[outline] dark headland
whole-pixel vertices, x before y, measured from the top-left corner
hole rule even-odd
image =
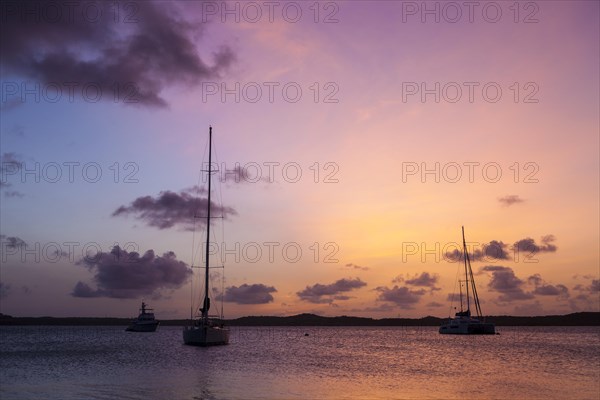
[[[388,318],[376,319],[364,317],[341,316],[335,317],[326,317],[313,314],[301,314],[286,317],[270,316],[249,316],[224,321],[229,325],[234,326],[439,326],[444,319],[431,316],[416,319],[406,318]],[[485,318],[498,326],[600,326],[600,312],[580,312],[563,315],[535,316],[531,317],[509,316],[489,316]],[[16,317],[0,314],[0,325],[52,325],[75,326],[124,326],[129,324],[132,318],[86,317]],[[156,315],[163,326],[183,326],[190,322],[186,319],[168,320],[160,319],[160,315]]]

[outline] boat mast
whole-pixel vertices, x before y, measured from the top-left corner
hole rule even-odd
[[[205,267],[205,293],[203,305],[202,314],[203,320],[205,324],[208,322],[208,313],[210,306],[210,300],[208,295],[209,291],[209,251],[210,229],[211,200],[211,191],[212,169],[212,152],[211,148],[212,144],[212,125],[209,128],[209,152],[208,175],[208,194],[207,217],[207,223],[206,251],[205,258],[206,256]]]
[[[468,261],[470,266],[470,262],[467,250],[464,231],[464,226],[462,227],[463,245],[464,258],[465,276],[466,288],[467,306],[467,310],[468,311],[470,316],[470,309],[469,290],[469,283],[467,267],[467,263]]]
[[[478,318],[482,318],[482,314],[475,283],[474,276],[472,270],[471,265],[469,260],[468,266],[471,283],[474,300],[476,308],[476,311]]]

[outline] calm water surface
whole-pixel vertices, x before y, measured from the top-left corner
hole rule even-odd
[[[202,348],[183,346],[180,327],[162,327],[155,333],[125,333],[122,327],[0,327],[0,399],[7,399],[375,399],[600,399],[600,327],[500,327],[501,336],[461,336],[439,335],[435,327],[233,327],[231,345]]]

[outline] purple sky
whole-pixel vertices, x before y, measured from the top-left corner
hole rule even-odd
[[[20,316],[133,316],[141,300],[149,301],[160,319],[189,316],[191,281],[195,281],[192,297],[199,298],[195,255],[203,224],[192,217],[206,206],[206,179],[199,173],[207,161],[208,125],[213,125],[218,175],[213,198],[223,219],[215,221],[214,264],[226,266],[213,275],[214,299],[223,298],[226,317],[314,312],[324,315],[403,316],[448,315],[460,265],[455,257],[464,224],[484,313],[530,315],[599,310],[599,6],[597,2],[477,2],[471,10],[461,2],[274,2],[271,8],[262,2],[86,2],[82,4],[3,1],[1,32],[1,217],[0,312]]]

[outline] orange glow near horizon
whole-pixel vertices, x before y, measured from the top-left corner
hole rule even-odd
[[[99,101],[2,103],[2,160],[16,159],[31,168],[71,162],[99,164],[103,177],[93,183],[77,174],[71,183],[65,168],[58,183],[10,174],[2,184],[1,227],[3,245],[1,313],[26,316],[131,315],[142,297],[151,302],[160,318],[184,318],[190,308],[188,275],[148,278],[148,286],[139,287],[128,274],[113,276],[110,267],[129,272],[123,264],[82,266],[82,245],[96,242],[104,256],[116,245],[130,244],[140,256],[152,249],[157,258],[174,251],[177,260],[190,265],[192,236],[181,220],[161,225],[184,206],[203,166],[208,128],[212,124],[219,168],[230,172],[238,166],[261,176],[236,182],[219,174],[218,196],[231,211],[223,222],[227,249],[235,249],[225,262],[226,316],[300,314],[421,317],[426,315],[447,316],[449,295],[455,286],[456,264],[444,259],[443,249],[450,243],[461,243],[461,226],[465,227],[467,241],[481,245],[501,241],[503,257],[472,261],[484,313],[529,315],[598,311],[599,270],[599,93],[598,2],[542,2],[537,23],[515,23],[508,4],[501,22],[422,23],[418,15],[403,22],[402,2],[341,2],[336,23],[315,23],[308,8],[302,21],[221,22],[219,18],[197,26],[183,55],[198,54],[202,63],[188,68],[173,65],[159,55],[147,63],[149,90],[167,103],[167,107]],[[34,261],[30,254],[23,263],[18,247],[8,245],[10,238],[20,238],[30,246],[59,243],[64,254],[72,254],[62,243],[80,243],[72,259]],[[184,2],[175,4],[184,20],[196,21],[199,4]],[[214,55],[224,48],[231,50],[231,63],[221,69]],[[303,250],[300,259],[291,261],[281,250],[292,243]],[[533,257],[515,259],[514,245],[535,247]],[[254,261],[240,252],[255,242],[263,255]],[[24,70],[2,81],[40,79]],[[407,290],[385,300],[381,293],[396,286]],[[133,291],[123,294],[114,282],[126,282]],[[278,244],[272,261],[265,243]],[[178,202],[159,197],[168,191]],[[302,96],[290,101],[298,87]],[[490,99],[499,87],[502,97]],[[456,87],[463,92],[455,102]]]

